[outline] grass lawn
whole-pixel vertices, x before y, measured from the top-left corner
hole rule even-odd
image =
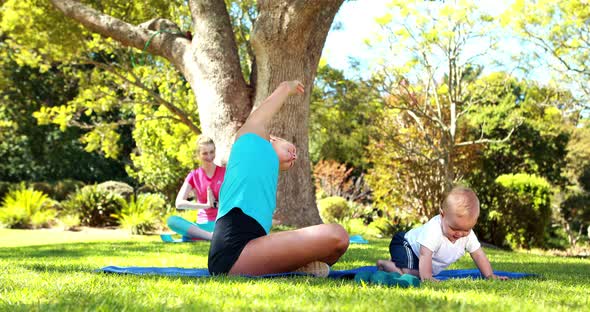
[[[128,311],[143,310],[238,311],[245,310],[262,311],[333,311],[484,310],[501,311],[590,310],[590,259],[557,257],[493,250],[486,250],[496,270],[528,272],[542,274],[540,278],[507,281],[455,280],[437,283],[424,283],[421,288],[411,289],[388,288],[379,286],[362,286],[351,281],[301,277],[269,279],[252,279],[231,277],[199,278],[140,276],[128,276],[94,273],[95,269],[108,265],[129,266],[174,266],[196,268],[206,268],[209,243],[204,242],[177,244],[163,244],[157,236],[131,236],[119,231],[95,231],[67,232],[56,230],[12,230],[0,229],[0,311],[73,310]],[[374,264],[375,260],[388,257],[388,240],[370,240],[370,245],[351,245],[350,249],[334,268],[339,270]],[[474,266],[470,258],[466,256],[451,268],[470,268]]]

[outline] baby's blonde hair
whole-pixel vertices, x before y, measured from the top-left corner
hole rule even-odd
[[[443,201],[441,207],[442,211],[446,213],[450,213],[450,209],[455,214],[459,216],[466,216],[475,217],[479,216],[480,205],[477,196],[473,190],[467,187],[463,186],[455,186],[448,192]]]

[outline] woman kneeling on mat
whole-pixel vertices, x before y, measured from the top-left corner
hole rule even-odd
[[[295,271],[309,273],[318,276],[328,276],[329,266],[335,263],[347,250],[349,242],[348,233],[338,224],[323,224],[290,231],[269,234],[276,203],[276,194],[279,171],[288,170],[293,166],[296,159],[296,148],[291,142],[268,135],[267,127],[271,119],[279,110],[289,95],[304,94],[304,86],[298,81],[282,82],[275,91],[255,110],[251,113],[242,127],[238,131],[228,159],[225,179],[220,192],[220,206],[208,258],[208,267],[211,274],[248,275],[260,275]]]

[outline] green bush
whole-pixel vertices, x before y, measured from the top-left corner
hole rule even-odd
[[[13,189],[18,188],[18,185],[10,182],[0,181],[0,199],[3,199],[9,191]]]
[[[328,223],[336,222],[350,216],[350,208],[347,201],[343,198],[338,196],[333,196],[322,199],[318,203],[319,207],[319,211],[323,221]]]
[[[137,197],[131,196],[130,200],[124,204],[120,214],[116,214],[112,215],[120,222],[121,227],[131,230],[131,234],[146,234],[154,230],[158,221],[158,217],[165,206],[166,202],[162,197],[157,194],[142,194]]]
[[[23,183],[19,189],[9,191],[6,195],[0,208],[0,225],[11,228],[33,228],[48,227],[55,217],[57,213],[53,208],[55,204],[47,195],[42,192],[29,188]]]
[[[79,189],[84,186],[84,183],[80,181],[69,179],[63,180],[51,183],[49,182],[30,182],[29,185],[34,189],[42,192],[46,194],[51,198],[58,201],[62,201],[66,199],[68,195],[75,192]]]
[[[495,231],[504,236],[506,240],[511,246],[515,246],[527,248],[534,247],[545,247],[545,231],[551,220],[551,189],[549,183],[543,178],[534,175],[522,174],[515,174],[513,175],[501,175],[496,179],[496,183],[499,187],[496,197],[496,206],[490,209],[488,216],[495,224]]]
[[[65,231],[74,231],[79,230],[80,222],[80,216],[76,214],[67,214],[69,215],[64,215],[59,218],[59,222],[63,227]]]
[[[64,179],[57,182],[53,184],[52,191],[49,196],[56,200],[61,201],[66,200],[70,194],[74,193],[80,189],[85,186],[84,182],[70,179]]]
[[[120,213],[125,201],[121,196],[103,189],[99,189],[96,185],[92,185],[84,187],[77,192],[69,196],[68,200],[63,203],[66,214],[76,214],[80,216],[80,220],[82,225],[102,227],[103,226],[112,226],[117,224],[117,220],[112,215]]]
[[[127,200],[134,194],[134,188],[129,185],[125,183],[116,181],[107,181],[97,185],[97,188],[101,190],[110,192],[120,196],[121,197]]]
[[[387,237],[391,238],[395,233],[403,231],[406,232],[413,228],[411,223],[403,222],[400,218],[396,217],[378,217],[372,222],[368,226],[373,233],[378,233],[377,237]]]
[[[53,198],[52,194],[53,192],[53,188],[50,182],[27,182],[26,184],[31,188],[37,191],[39,191],[45,194],[51,198]]]
[[[358,218],[347,218],[339,222],[347,232],[351,235],[360,235],[366,238],[367,236],[376,237],[381,237],[381,234],[376,228],[367,226],[362,219]]]

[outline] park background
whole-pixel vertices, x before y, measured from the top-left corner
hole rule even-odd
[[[0,16],[0,226],[13,229],[53,228],[70,234],[87,227],[120,228],[134,235],[166,233],[165,218],[176,213],[195,220],[195,212],[177,212],[172,203],[186,174],[199,165],[195,153],[197,136],[203,133],[219,141],[218,162],[224,162],[237,123],[283,79],[300,79],[307,85],[304,99],[290,101],[273,130],[299,145],[300,160],[292,172],[281,175],[275,231],[322,222],[340,222],[350,232],[378,242],[386,252],[386,241],[394,232],[411,228],[437,214],[443,194],[456,183],[470,186],[479,196],[482,210],[475,231],[488,248],[582,257],[580,268],[588,267],[590,212],[590,149],[589,96],[590,10],[587,1],[502,1],[494,5],[481,5],[476,1],[330,1],[306,2],[231,0],[211,2],[227,10],[234,47],[212,57],[212,63],[231,64],[225,57],[234,57],[241,77],[229,82],[209,81],[181,74],[175,57],[165,53],[166,40],[188,41],[203,57],[216,38],[208,23],[191,24],[197,14],[204,20],[209,12],[191,12],[185,1],[82,1],[86,5],[135,26],[144,23],[143,42],[123,44],[89,30],[71,18],[75,8],[66,17],[54,6],[69,6],[73,1],[3,1]],[[232,104],[197,100],[215,86],[231,89],[245,89],[251,102],[237,107],[236,119],[227,118]],[[302,23],[309,9],[332,16]],[[285,10],[284,29],[271,22],[275,11]],[[278,60],[264,62],[260,49]],[[320,37],[302,36],[301,28]],[[229,69],[219,65],[218,78]],[[5,237],[21,237],[8,230]]]

